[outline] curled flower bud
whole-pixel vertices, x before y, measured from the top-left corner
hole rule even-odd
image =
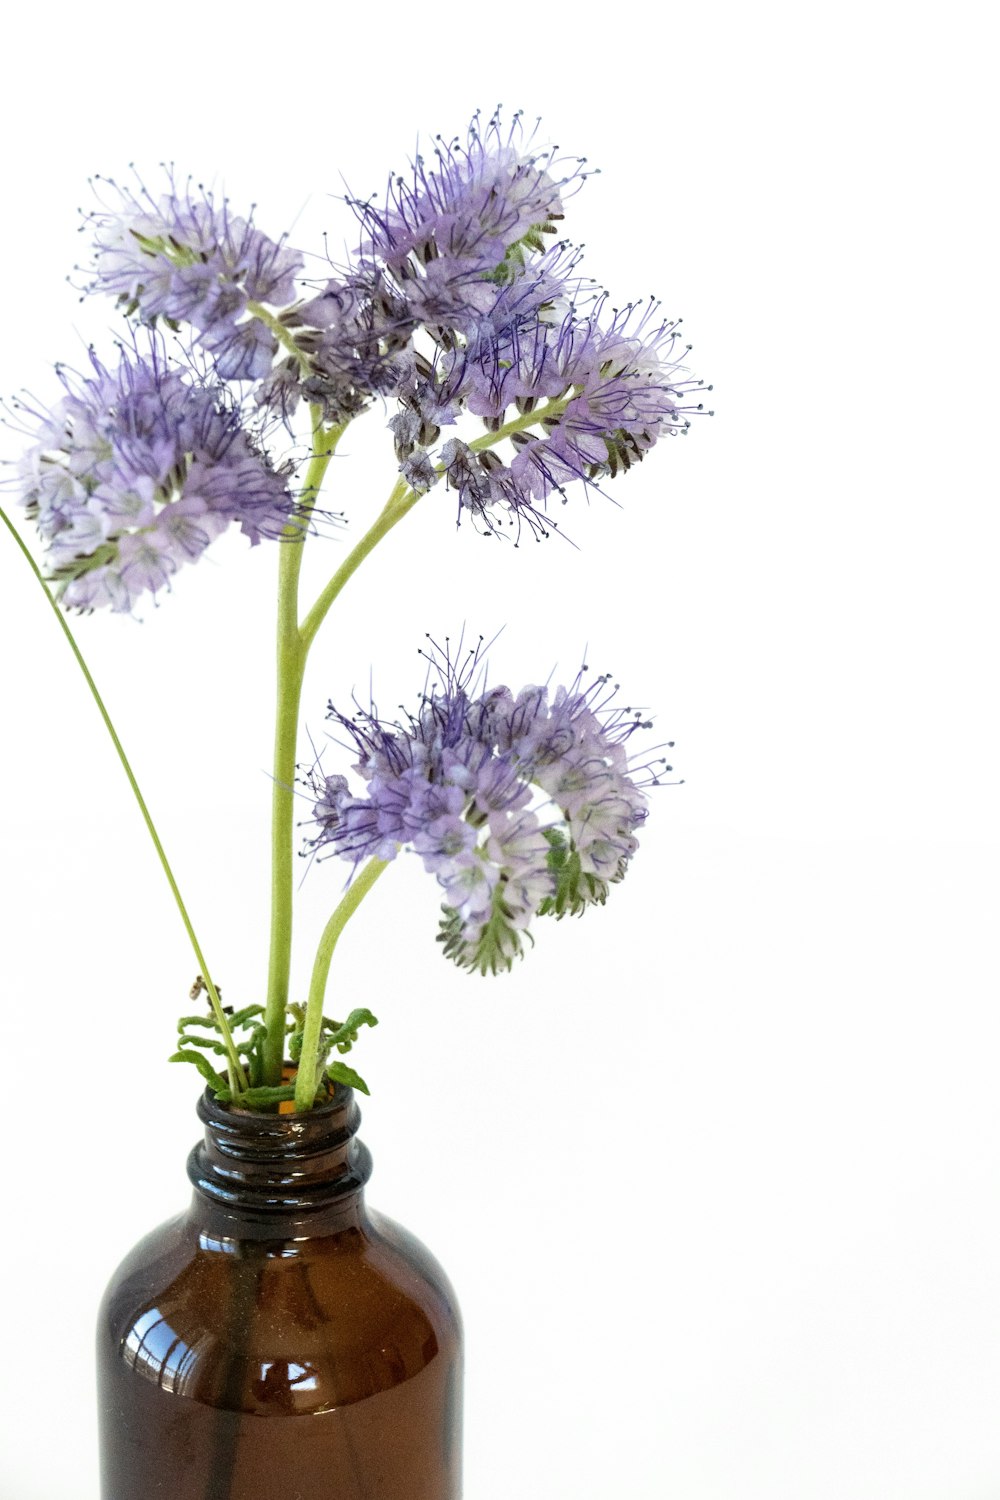
[[[658,781],[648,762],[634,768],[624,747],[635,731],[649,726],[636,715],[610,707],[616,691],[603,676],[585,689],[582,675],[550,698],[547,688],[527,687],[515,698],[505,686],[475,692],[484,665],[478,648],[457,666],[448,650],[435,650],[431,660],[437,679],[424,693],[418,710],[404,722],[381,722],[374,709],[347,717],[331,706],[330,716],[351,738],[360,756],[355,768],[367,784],[366,796],[353,796],[345,779],[312,772],[307,780],[315,798],[311,851],[329,850],[355,864],[369,856],[392,860],[401,846],[414,850],[445,892],[441,939],[446,954],[465,969],[485,973],[511,967],[535,916],[576,914],[607,899],[609,885],[621,880],[637,847],[636,832],[647,816],[644,786]]]

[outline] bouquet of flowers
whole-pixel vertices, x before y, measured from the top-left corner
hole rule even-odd
[[[678,328],[653,301],[617,307],[581,270],[581,251],[558,236],[567,202],[588,177],[585,162],[538,146],[518,115],[505,124],[499,114],[416,159],[376,197],[346,200],[359,225],[354,254],[307,279],[303,254],[209,191],[168,171],[159,185],[96,180],[97,206],[84,217],[94,251],[85,291],[115,299],[126,325],[113,357],[91,350],[87,369],[57,368],[63,394],[49,410],[24,397],[13,404],[30,441],[15,484],[43,547],[39,566],[5,513],[3,518],[35,572],[89,683],[135,794],[194,949],[207,1012],[182,1017],[174,1059],[195,1065],[217,1100],[243,1110],[308,1112],[337,1082],[367,1091],[361,1076],[342,1059],[376,1018],[366,1008],[323,1014],[332,954],[347,920],[401,850],[413,851],[442,888],[441,953],[471,974],[498,974],[522,956],[540,918],[578,916],[603,903],[628,869],[646,811],[646,789],[669,771],[660,750],[632,750],[648,719],[617,702],[617,686],[582,669],[568,684],[509,688],[488,683],[484,643],[429,643],[422,692],[399,720],[382,719],[374,704],[328,710],[338,739],[353,751],[355,777],[298,759],[301,686],[308,654],[343,588],[377,544],[415,509],[442,535],[442,508],[458,523],[505,543],[558,530],[554,511],[586,491],[604,492],[665,437],[683,434],[703,405]],[[272,786],[272,901],[266,999],[224,1007],[132,769],[66,617],[101,610],[133,615],[170,592],[171,580],[230,528],[278,551],[277,698]],[[383,509],[306,606],[298,595],[304,547],[336,547],[336,516],[325,503],[332,461],[345,430],[371,410],[385,425],[391,488]],[[349,881],[319,940],[305,1004],[289,996],[297,817],[306,796],[305,853],[347,862]]]

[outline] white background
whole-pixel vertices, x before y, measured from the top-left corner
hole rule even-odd
[[[492,675],[515,686],[589,661],[654,710],[686,785],[659,792],[628,883],[581,924],[541,925],[536,948],[512,977],[487,983],[448,968],[434,946],[438,889],[410,858],[388,874],[350,928],[335,962],[335,995],[373,1005],[383,1021],[357,1058],[373,1087],[363,1130],[377,1161],[370,1199],[424,1237],[451,1272],[468,1324],[466,1489],[470,1500],[995,1500],[1000,1494],[1000,1021],[996,1001],[997,800],[995,444],[996,246],[988,220],[995,189],[985,5],[748,6],[492,7],[458,25],[448,7],[111,6],[20,8],[5,39],[2,389],[55,397],[54,360],[80,361],[88,337],[110,346],[111,305],[81,307],[64,274],[86,254],[73,211],[88,200],[87,175],[174,160],[307,248],[352,234],[339,192],[377,190],[423,134],[456,132],[498,100],[543,118],[542,134],[603,168],[571,205],[566,228],[617,302],[655,290],[685,322],[719,413],[614,487],[622,507],[577,495],[560,518],[577,543],[501,547],[454,528],[450,500],[432,496],[403,523],[344,593],[338,623],[316,648],[305,695],[308,728],[321,737],[325,699],[374,682],[383,706],[413,697],[423,631],[504,630]],[[97,1500],[90,1332],[101,1287],[127,1246],[186,1200],[196,1078],[164,1063],[195,966],[123,779],[67,650],[22,561],[0,536],[4,1235],[0,1236],[0,1493],[4,1500]],[[140,775],[226,998],[259,999],[264,965],[274,549],[223,542],[143,621],[85,619],[78,632]],[[331,495],[360,535],[392,481],[389,440],[375,411],[344,441]],[[340,882],[332,865],[312,871],[301,892],[297,984]],[[308,586],[314,590],[345,552],[339,536],[310,546]]]

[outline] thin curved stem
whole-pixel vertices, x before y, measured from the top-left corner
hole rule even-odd
[[[315,957],[303,1028],[303,1039],[296,1082],[295,1111],[309,1110],[313,1105],[318,1081],[316,1076],[326,988],[334,949],[346,924],[390,862],[372,857],[352,883],[325,926]]]
[[[415,492],[401,478],[393,488],[380,515],[325,586],[302,623],[301,633],[304,649],[308,651],[330,608],[349,579],[374,548],[415,505],[425,492]],[[559,415],[567,408],[573,394],[554,399],[509,421],[494,432],[488,432],[468,444],[471,450],[477,452],[486,451],[512,435]],[[445,471],[440,465],[437,470],[439,476]]]
[[[287,327],[264,305],[254,300],[248,300],[246,306],[248,311],[268,328],[275,336],[277,340],[296,360],[303,374],[307,375],[312,372],[308,357],[300,347]]]
[[[293,825],[295,754],[302,683],[309,650],[334,601],[353,574],[383,538],[410,512],[422,495],[399,478],[378,517],[325,586],[302,622],[298,623],[298,588],[303,539],[284,549],[279,566],[278,691],[272,807],[272,884],[271,937],[263,1071],[266,1082],[275,1085],[281,1077],[291,958],[293,890]],[[560,416],[572,398],[572,392],[526,412],[470,443],[475,452],[487,450],[513,435]],[[320,412],[314,407],[314,458],[305,484],[314,501],[340,431],[325,435],[328,452],[320,452],[323,431]],[[301,1067],[300,1076],[315,1068],[322,1022],[322,1000],[315,1002],[316,968],[302,1056],[312,1062]],[[307,362],[287,329],[265,309],[254,303],[250,308],[303,365]],[[328,923],[315,962],[323,963],[323,990],[339,927],[325,949],[331,929]],[[361,876],[345,898],[347,915],[355,908],[348,903],[355,890],[359,901],[368,888]],[[302,1109],[309,1085],[298,1084],[296,1108]],[[307,1052],[310,1025],[314,1036]]]
[[[29,565],[59,623],[104,722],[152,841],[190,942],[209,996],[211,1007],[226,1047],[230,1084],[234,1090],[248,1087],[246,1075],[236,1049],[215,985],[163,846],[129,760],[95,682],[63,612],[52,595],[37,563],[14,525],[4,510],[0,507],[0,516]]]
[[[349,579],[373,549],[413,507],[421,497],[421,493],[409,489],[404,480],[399,480],[395,486],[380,515],[354,548],[324,588],[302,623],[301,635],[304,651],[308,651],[333,602]]]
[[[552,399],[537,407],[512,419],[494,431],[489,431],[473,441],[468,445],[471,450],[477,452],[487,450],[508,437],[551,419],[555,419],[563,413],[576,393],[578,388],[574,388],[567,395]]]

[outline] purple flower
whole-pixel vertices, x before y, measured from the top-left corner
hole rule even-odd
[[[688,430],[703,384],[686,372],[677,322],[659,320],[657,303],[609,310],[607,296],[580,273],[580,249],[552,240],[567,198],[584,180],[583,162],[538,148],[516,115],[508,128],[496,114],[483,126],[475,115],[465,140],[437,138],[432,155],[415,157],[408,175],[391,178],[383,198],[351,203],[363,229],[356,253],[307,299],[289,306],[302,257],[199,189],[179,191],[172,177],[165,197],[115,187],[117,207],[91,216],[97,234],[97,285],[148,320],[189,321],[222,378],[254,379],[256,405],[286,421],[304,401],[331,426],[342,427],[379,398],[385,401],[400,475],[414,493],[425,493],[441,480],[457,497],[457,517],[489,535],[526,526],[539,538],[553,530],[548,503],[575,483],[598,488],[639,461],[660,438]],[[468,417],[480,419],[480,431],[441,432]],[[280,307],[280,328],[266,309],[250,310],[255,301]]]
[[[459,519],[468,514],[489,532],[504,522],[527,523],[538,536],[548,534],[543,505],[554,491],[562,495],[573,481],[596,487],[639,461],[661,437],[687,431],[692,413],[702,408],[691,396],[703,383],[689,378],[677,355],[680,336],[675,322],[656,322],[656,306],[614,312],[607,327],[600,323],[606,300],[602,298],[583,316],[574,303],[558,318],[543,316],[540,310],[516,315],[510,323],[483,322],[440,381],[450,400],[484,419],[488,432],[473,443],[451,437],[429,461],[458,495]],[[501,429],[509,444],[487,437]],[[504,294],[516,292],[516,281]]]
[[[155,199],[140,182],[136,191],[108,181],[104,184],[118,195],[118,206],[89,215],[94,234],[95,268],[91,289],[109,293],[145,320],[191,323],[203,347],[212,354],[219,374],[226,379],[257,380],[269,374],[278,343],[273,333],[246,311],[250,300],[282,307],[295,298],[295,276],[302,266],[302,256],[279,239],[276,243],[254,226],[253,219],[233,215],[226,199],[218,203],[211,193],[188,182],[181,190],[170,175],[167,193]]]
[[[451,439],[440,449],[439,460],[444,472],[447,487],[457,491],[460,511],[467,511],[489,531],[495,530],[494,511],[509,510],[523,515],[535,524],[538,531],[543,529],[524,487],[519,485],[513,473],[492,450],[477,452],[460,439]]]
[[[354,796],[345,778],[312,771],[306,780],[314,795],[312,851],[329,851],[355,863],[369,856],[391,860],[403,846],[414,850],[445,892],[441,940],[447,954],[463,967],[483,973],[510,967],[535,916],[576,914],[607,899],[609,885],[621,880],[637,847],[636,832],[646,817],[644,786],[659,781],[651,760],[636,768],[624,747],[634,733],[649,724],[630,710],[611,707],[616,690],[605,676],[584,688],[584,668],[570,688],[527,687],[516,697],[504,686],[485,690],[480,647],[457,664],[447,647],[429,658],[438,678],[426,687],[418,709],[403,722],[381,721],[374,707],[347,717],[331,706],[330,717],[347,734],[359,757],[354,767],[366,783],[366,796]]]
[[[457,513],[488,534],[525,524],[538,536],[548,535],[547,502],[575,482],[596,487],[640,461],[661,437],[687,431],[704,383],[687,374],[676,321],[658,320],[658,303],[608,310],[607,297],[579,273],[580,251],[563,241],[545,246],[563,212],[565,198],[585,177],[581,161],[564,162],[524,141],[519,118],[507,132],[496,115],[483,130],[476,116],[465,143],[436,141],[433,161],[417,156],[407,177],[392,178],[383,200],[352,203],[365,232],[356,256],[318,294],[285,317],[310,368],[278,367],[261,398],[285,414],[297,398],[318,402],[327,420],[342,423],[377,396],[400,403],[388,416],[401,474],[414,491],[425,492],[441,477],[458,498]],[[486,432],[451,436],[435,451],[442,430],[466,414],[481,419]]]
[[[130,611],[142,594],[159,592],[183,563],[196,560],[215,537],[236,522],[254,545],[264,537],[281,537],[295,511],[285,478],[272,468],[223,387],[168,365],[161,345],[152,337],[146,353],[123,348],[118,368],[109,371],[91,352],[92,374],[76,376],[58,371],[66,394],[50,413],[37,413],[37,440],[21,464],[22,501],[35,519],[46,546],[51,578],[59,584],[59,597],[68,608]]]
[[[301,399],[319,405],[327,422],[339,425],[362,412],[375,395],[391,397],[402,388],[414,365],[415,357],[411,342],[417,323],[382,273],[372,268],[351,267],[328,282],[322,291],[286,314],[284,319],[298,346],[299,357],[280,364],[257,400],[287,415]]]
[[[420,450],[404,458],[400,466],[400,471],[408,486],[416,492],[426,492],[437,482],[439,477],[426,451]]]
[[[412,165],[411,179],[391,178],[383,203],[351,201],[365,231],[357,253],[319,292],[285,317],[311,367],[307,375],[291,364],[271,377],[260,398],[286,415],[299,398],[320,403],[327,421],[340,422],[358,413],[374,395],[441,405],[436,425],[456,419],[463,349],[481,327],[508,323],[513,315],[539,317],[560,293],[578,256],[564,247],[543,255],[544,236],[554,231],[567,189],[583,179],[580,161],[561,162],[552,150],[533,151],[517,115],[506,133],[495,116],[483,130],[476,115],[465,143],[437,141],[433,168],[420,156]],[[436,369],[450,384],[450,394],[432,391],[413,342],[420,334],[433,340],[446,357]]]
[[[583,319],[571,312],[560,324],[511,329],[505,342],[494,340],[480,366],[479,403],[481,410],[489,391],[495,416],[502,418],[510,404],[530,418],[541,405],[545,423],[540,434],[528,426],[512,438],[517,451],[510,465],[514,481],[532,498],[543,499],[578,478],[589,484],[614,475],[641,459],[660,437],[688,430],[691,413],[701,408],[689,396],[702,382],[688,379],[683,366],[674,356],[680,339],[675,322],[655,323],[656,304],[650,304],[639,316],[633,307],[614,313],[608,328],[599,324],[604,302]]]
[[[581,284],[571,280],[579,253],[559,245],[551,252],[519,261],[500,282],[480,277],[463,294],[429,306],[426,290],[415,300],[413,279],[398,280],[392,272],[371,262],[350,266],[329,281],[319,293],[284,316],[310,369],[305,375],[298,359],[279,364],[257,398],[286,416],[300,398],[320,403],[327,421],[339,423],[359,413],[375,395],[399,399],[405,411],[420,415],[422,430],[412,441],[426,447],[437,439],[439,427],[456,421],[475,387],[480,345],[515,320],[547,321],[562,317],[571,289]],[[469,409],[483,415],[472,402]]]
[[[488,276],[495,275],[513,253],[512,275],[517,269],[518,254],[543,248],[542,234],[552,233],[563,214],[565,191],[583,180],[582,161],[558,159],[555,149],[533,152],[531,138],[525,139],[519,114],[506,134],[497,113],[482,130],[478,114],[472,120],[464,143],[436,138],[433,164],[420,155],[413,160],[409,176],[391,178],[383,201],[353,202],[364,232],[360,258],[388,267],[421,321],[447,320],[448,310],[489,300]]]

